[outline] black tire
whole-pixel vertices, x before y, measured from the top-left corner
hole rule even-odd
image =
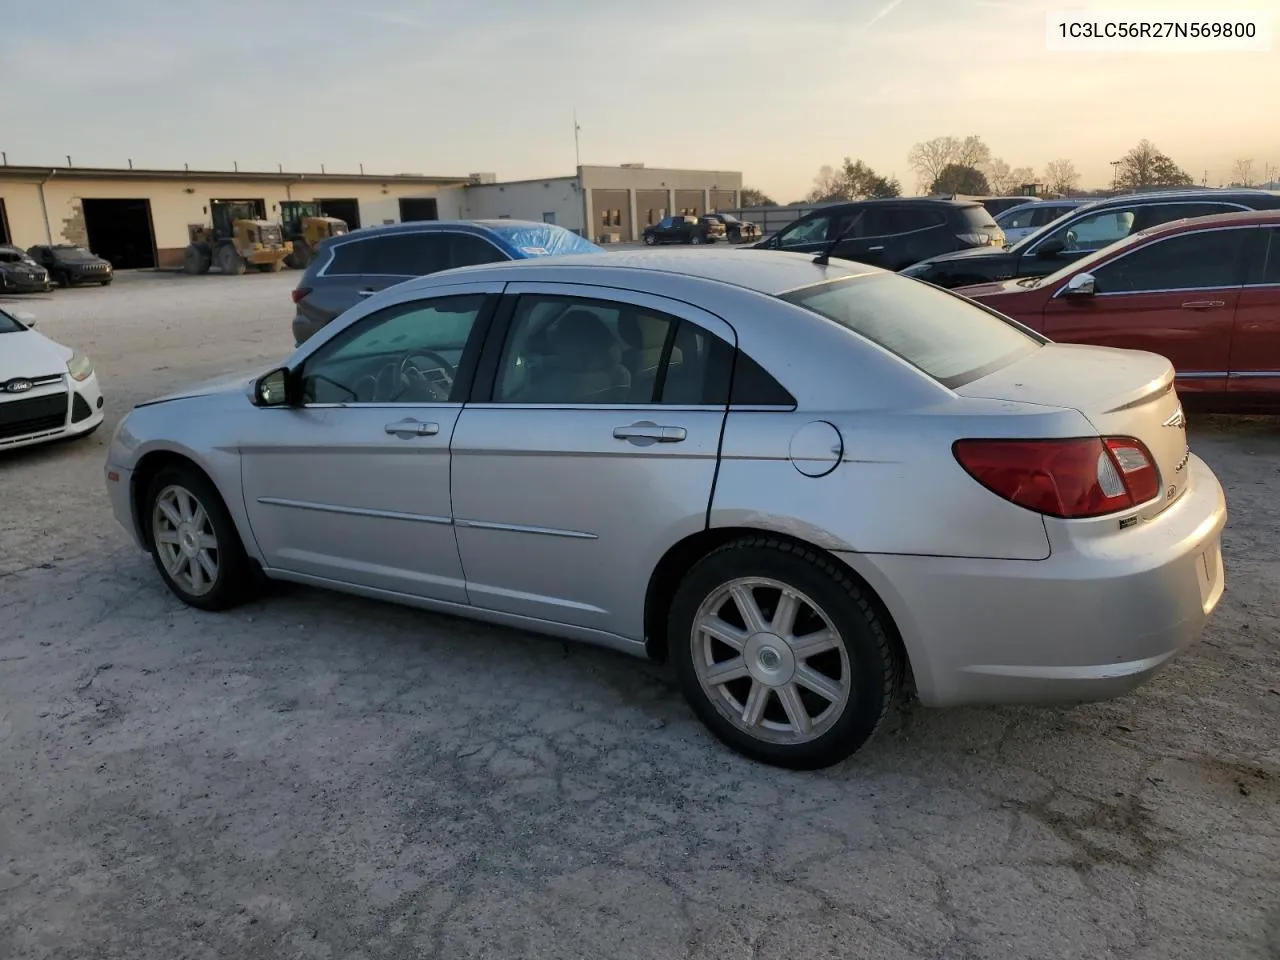
[[[209,266],[209,258],[205,251],[195,244],[191,244],[184,249],[183,258],[183,271],[190,275],[195,275],[208,272]]]
[[[643,238],[643,242],[647,245],[653,246],[657,244],[657,238],[652,234],[644,234]]]
[[[149,549],[161,577],[174,595],[190,606],[209,611],[228,609],[252,597],[255,585],[253,570],[233,521],[220,495],[207,477],[193,466],[174,465],[162,468],[152,480],[146,492],[143,517]],[[157,501],[174,487],[187,491],[204,510],[209,524],[201,527],[210,531],[215,539],[216,573],[209,588],[200,594],[195,592],[171,574],[162,556],[162,547],[157,538]]]
[[[72,286],[70,276],[66,271],[59,271],[57,274],[57,281],[60,287],[65,288],[69,288]]]
[[[100,285],[104,287],[110,285],[112,282],[113,278],[109,277],[103,280],[102,280]]]
[[[842,761],[863,746],[873,734],[901,689],[904,666],[901,654],[871,600],[842,567],[809,548],[772,537],[762,536],[739,539],[710,553],[690,570],[677,590],[668,615],[668,645],[683,693],[697,716],[723,742],[753,760],[790,769],[818,769]],[[842,707],[833,699],[806,740],[792,732],[785,734],[764,729],[772,711],[791,724],[779,692],[767,691],[754,736],[726,715],[748,701],[725,683],[718,697],[709,693],[699,676],[694,656],[701,656],[705,639],[692,633],[699,610],[730,583],[741,578],[759,578],[784,584],[820,608],[836,634],[836,648],[821,654],[802,654],[793,663],[820,672],[848,690]],[[796,695],[820,706],[829,701],[792,682]],[[750,688],[759,685],[753,674],[733,680]],[[762,584],[753,595],[768,599],[771,588]],[[743,653],[751,652],[754,641],[748,641]],[[731,704],[726,695],[741,696]]]
[[[247,269],[247,264],[230,243],[218,248],[217,255],[218,264],[223,273],[231,275],[243,275]]]

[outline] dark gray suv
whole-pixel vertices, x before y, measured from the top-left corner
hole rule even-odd
[[[361,299],[409,279],[456,267],[501,261],[576,253],[603,252],[600,247],[566,229],[547,223],[507,219],[466,221],[419,221],[366,228],[322,241],[291,297],[297,309],[292,323],[295,343],[299,345]]]

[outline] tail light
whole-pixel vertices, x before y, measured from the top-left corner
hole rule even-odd
[[[292,301],[295,305],[302,301],[311,292],[311,288],[307,288],[299,286],[291,291],[291,295]]]
[[[963,468],[977,481],[1000,497],[1035,512],[1061,518],[1084,518],[1102,516],[1145,503],[1158,495],[1160,481],[1153,457],[1142,442],[1130,437],[1048,439],[1042,440],[957,440],[952,451]]]
[[[987,232],[969,232],[957,234],[957,239],[966,244],[974,246],[1002,245],[1004,241],[1003,233],[996,231],[991,231]]]

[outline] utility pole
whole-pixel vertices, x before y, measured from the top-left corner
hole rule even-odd
[[[574,128],[575,154],[575,167],[581,167],[580,156],[580,150],[579,135],[580,127],[577,120],[575,107],[573,114]]]
[[[1109,162],[1113,168],[1113,186],[1112,190],[1113,194],[1118,192],[1118,169],[1122,161],[1120,160],[1116,160]]]

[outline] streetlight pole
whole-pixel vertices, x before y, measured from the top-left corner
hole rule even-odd
[[[1118,192],[1118,171],[1119,165],[1123,162],[1120,160],[1112,160],[1110,163],[1113,168],[1113,194]]]

